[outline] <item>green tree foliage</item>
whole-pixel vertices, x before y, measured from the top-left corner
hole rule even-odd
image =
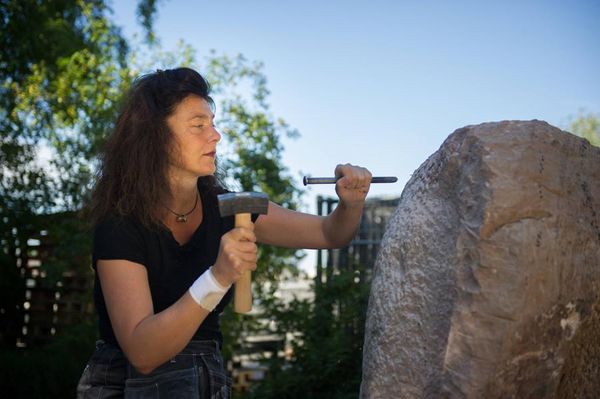
[[[0,194],[3,208],[32,213],[80,209],[91,174],[89,160],[93,157],[104,134],[111,123],[117,101],[130,80],[126,66],[127,46],[116,27],[106,18],[107,9],[103,2],[65,1],[16,1],[2,2],[0,11],[4,16],[6,24],[3,28],[2,47],[12,51],[2,53],[0,95],[2,164]],[[46,161],[40,162],[40,156],[45,155]]]
[[[572,119],[569,125],[568,130],[575,134],[588,140],[593,145],[600,146],[600,115],[589,112],[588,114],[583,111],[580,111],[576,117]]]
[[[43,347],[25,351],[5,350],[0,351],[0,391],[5,398],[21,398],[25,399],[46,398],[72,398],[76,396],[75,390],[77,382],[90,355],[96,335],[96,327],[94,323],[86,322],[76,325],[70,326],[58,336],[54,341]]]
[[[3,16],[1,44],[3,49],[0,60],[0,155],[0,243],[3,251],[1,270],[13,279],[17,274],[20,284],[15,284],[7,301],[2,303],[0,340],[4,346],[14,347],[15,330],[10,327],[21,312],[27,261],[31,251],[27,245],[27,241],[50,227],[40,215],[62,211],[74,211],[80,209],[91,177],[91,166],[89,160],[93,158],[103,134],[110,125],[116,104],[125,85],[129,79],[125,63],[127,47],[118,30],[106,17],[107,10],[103,2],[65,1],[0,1],[0,12]],[[78,230],[63,233],[71,239],[60,243],[65,254],[80,251],[77,256],[46,264],[47,271],[59,276],[67,259],[86,259],[83,254],[89,253],[89,239]],[[71,262],[70,267],[89,268],[89,262]]]
[[[153,31],[153,27],[154,17],[156,16],[157,8],[157,0],[142,0],[138,2],[137,14],[139,23],[143,26],[146,36],[146,41],[152,45],[156,39]]]
[[[277,322],[279,333],[294,332],[296,339],[292,342],[293,356],[289,361],[278,358],[271,358],[268,377],[258,385],[245,398],[257,399],[294,398],[339,399],[356,398],[359,392],[362,375],[362,350],[366,312],[370,285],[358,282],[358,277],[361,273],[361,267],[352,268],[348,267],[331,275],[326,283],[319,288],[315,287],[316,298],[314,302],[295,300],[288,304],[283,303],[275,298],[270,299],[268,307]]]

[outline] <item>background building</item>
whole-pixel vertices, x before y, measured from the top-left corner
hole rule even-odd
[[[344,268],[353,268],[360,265],[362,270],[358,276],[360,283],[369,283],[371,272],[374,266],[379,247],[388,222],[397,207],[400,197],[375,197],[367,199],[363,212],[359,230],[350,244],[344,248],[329,250],[319,250],[317,255],[316,276],[315,280],[317,284],[326,282],[328,276]],[[326,215],[332,212],[338,201],[336,198],[317,196],[317,211],[319,215]]]

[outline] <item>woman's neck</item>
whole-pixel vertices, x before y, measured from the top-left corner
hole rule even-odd
[[[170,184],[171,198],[167,207],[177,213],[183,214],[189,212],[194,206],[198,198],[197,179],[179,179],[177,180],[172,180]]]
[[[180,181],[172,181],[170,185],[171,193],[171,203],[166,212],[164,222],[165,226],[170,230],[175,240],[182,246],[189,241],[196,230],[203,220],[202,201],[197,186],[197,179],[184,182]]]

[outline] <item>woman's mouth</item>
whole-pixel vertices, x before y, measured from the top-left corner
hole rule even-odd
[[[203,154],[206,156],[213,157],[213,159],[216,155],[216,151],[213,151],[211,152]]]

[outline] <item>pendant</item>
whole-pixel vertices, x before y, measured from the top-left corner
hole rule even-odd
[[[177,215],[176,220],[178,222],[183,223],[187,222],[187,216],[185,215]]]

